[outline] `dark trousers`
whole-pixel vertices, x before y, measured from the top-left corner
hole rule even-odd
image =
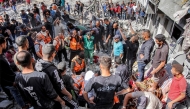
[[[20,107],[24,107],[25,105],[25,103],[19,91],[16,87],[12,86],[5,86],[5,88],[7,88],[10,92],[16,101],[19,105]]]
[[[136,59],[127,59],[126,63],[127,65],[128,70],[130,73],[131,76],[132,74],[132,68],[134,63]]]
[[[7,44],[8,45],[8,42],[9,42],[10,45],[13,45],[13,42],[12,41],[11,38],[7,38],[6,41],[8,41]],[[7,47],[8,47],[8,46]]]
[[[103,45],[104,41],[102,40],[98,40],[96,43],[97,50],[100,51],[100,45],[102,49],[105,50],[104,43]]]
[[[64,47],[63,49],[58,51],[57,53],[58,57],[58,61],[61,62],[62,60],[62,53],[64,55],[65,61],[68,61],[66,49]]]

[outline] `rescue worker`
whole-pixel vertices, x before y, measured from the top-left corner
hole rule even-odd
[[[64,55],[65,61],[68,61],[67,54],[66,50],[64,46],[65,46],[64,37],[63,33],[58,33],[58,36],[55,37],[53,41],[53,44],[55,47],[56,52],[57,50],[58,60],[60,63],[62,60],[62,53]]]
[[[71,64],[71,68],[72,72],[76,74],[77,75],[79,75],[83,72],[85,72],[85,68],[86,64],[85,66],[84,53],[82,52],[81,51],[78,55],[73,58]]]
[[[48,30],[47,31],[45,26],[43,26],[42,25],[41,30],[38,34],[37,32],[37,36],[41,36],[43,40],[43,41],[46,43],[44,44],[51,43],[51,39],[52,41],[51,36]]]
[[[86,102],[83,97],[82,95],[84,88],[84,78],[81,73],[81,75],[76,75],[74,72],[72,76],[71,76],[74,81],[74,85],[75,89],[78,89],[78,91],[75,91],[78,95],[77,101],[78,99],[79,106],[84,107],[85,107]]]
[[[69,36],[70,40],[70,59],[72,59],[77,55],[79,54],[82,49],[83,51],[82,44],[82,37],[79,37],[78,32],[77,34],[77,30],[73,30],[72,35],[70,38]],[[69,67],[71,65],[71,61],[70,60]]]
[[[88,62],[88,58],[90,58],[90,64],[94,63],[93,62],[93,58],[94,46],[94,36],[92,36],[92,35],[89,31],[85,36],[84,34],[83,40],[84,44],[84,48],[85,60],[87,64]]]
[[[41,59],[43,57],[42,54],[42,48],[45,44],[44,40],[43,39],[42,35],[38,35],[36,36],[35,47],[34,45],[37,57]]]

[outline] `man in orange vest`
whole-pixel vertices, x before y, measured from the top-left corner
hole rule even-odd
[[[85,72],[85,68],[86,64],[85,66],[84,53],[82,52],[80,52],[79,55],[75,56],[72,60],[71,65],[71,69],[74,74],[79,75],[83,72]]]
[[[69,36],[70,40],[70,59],[72,59],[77,55],[79,54],[82,49],[83,51],[82,44],[82,38],[80,37],[79,36],[77,32],[77,30],[73,30],[72,35],[70,38]],[[71,64],[71,60],[69,64],[70,66]]]
[[[57,52],[59,62],[63,61],[62,60],[62,53],[64,55],[65,61],[66,61],[70,60],[67,58],[67,53],[65,47],[64,37],[63,33],[58,33],[58,36],[55,37],[53,41],[53,45],[54,45]]]
[[[48,30],[47,31],[45,26],[43,26],[42,25],[41,30],[38,34],[37,32],[37,36],[41,36],[43,41],[46,43],[44,44],[50,43],[52,39],[50,34]]]
[[[46,45],[45,44],[45,41],[44,43],[43,39],[41,35],[37,35],[36,38],[35,47],[34,45],[36,53],[37,56],[39,56],[37,57],[41,59],[43,57],[42,54],[42,46]]]

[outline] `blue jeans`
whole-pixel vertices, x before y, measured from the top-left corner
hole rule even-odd
[[[139,73],[137,81],[140,82],[144,80],[144,71],[146,64],[143,62],[138,62],[138,71]]]
[[[25,103],[19,91],[16,87],[12,86],[6,86],[5,88],[9,89],[10,92],[18,104],[22,107],[26,106],[25,105]]]

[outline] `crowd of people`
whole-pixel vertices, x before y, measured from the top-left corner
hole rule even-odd
[[[185,61],[184,66],[175,61],[171,65],[171,72],[164,70],[167,64],[169,53],[169,46],[164,35],[160,34],[152,37],[149,30],[143,29],[140,33],[133,30],[131,23],[129,22],[130,35],[126,36],[123,29],[119,27],[118,22],[112,22],[107,18],[99,20],[91,21],[91,26],[89,30],[82,30],[70,22],[68,16],[70,12],[70,7],[67,2],[64,10],[57,7],[56,3],[52,4],[49,9],[42,1],[40,9],[35,3],[32,9],[27,9],[28,13],[23,10],[21,12],[22,23],[14,19],[10,19],[8,14],[5,13],[4,19],[0,27],[0,80],[1,90],[7,94],[9,100],[15,100],[22,109],[27,109],[31,107],[35,109],[60,109],[66,105],[72,109],[77,109],[80,107],[85,107],[92,109],[129,109],[134,108],[141,109],[173,109],[181,105],[186,105],[186,100],[189,96],[189,78],[190,53],[188,53]],[[124,2],[120,5],[117,3],[115,7],[112,3],[103,5],[104,11],[109,11],[111,16],[117,16],[120,18],[132,18],[136,16],[141,16],[143,9],[137,6],[131,1],[126,6]],[[84,4],[77,1],[75,6],[75,10],[78,14],[82,12]],[[134,72],[133,66],[136,61],[138,68],[138,72]],[[152,65],[147,73],[145,69],[149,62]],[[89,65],[98,67],[98,69],[87,69]],[[103,52],[106,55],[98,56],[95,53]],[[139,38],[144,40],[140,47]]]
[[[138,2],[136,5],[136,2],[131,1],[127,3],[126,3],[123,1],[120,5],[118,1],[116,4],[112,3],[107,3],[107,2],[103,4],[102,9],[103,7],[104,14],[110,17],[114,17],[112,18],[116,17],[123,20],[131,19],[132,20],[136,20],[137,24],[138,22],[140,23],[144,25],[145,10],[143,6],[141,6]],[[139,21],[140,18],[140,22]]]

